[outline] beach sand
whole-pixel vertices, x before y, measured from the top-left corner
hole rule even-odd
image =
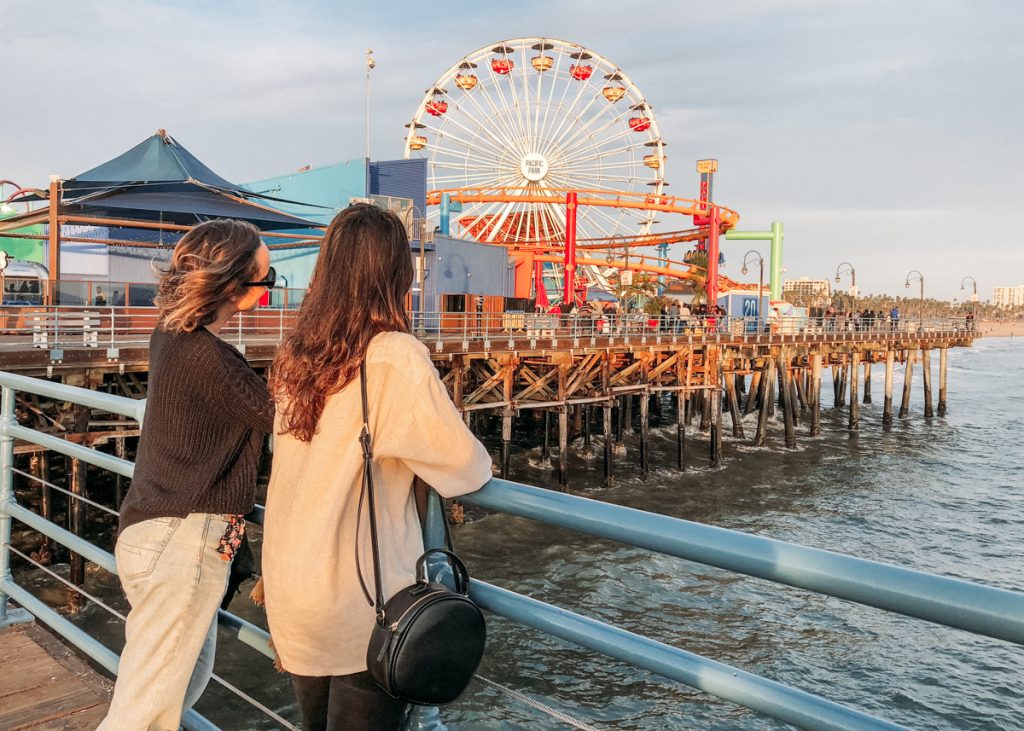
[[[979,329],[983,336],[988,337],[1012,337],[1024,335],[1024,322],[1020,321],[1011,322],[989,321],[981,321]]]

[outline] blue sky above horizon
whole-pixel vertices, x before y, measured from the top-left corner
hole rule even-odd
[[[373,47],[378,66],[373,73],[371,155],[379,159],[401,157],[404,128],[427,86],[462,55],[505,38],[540,35],[570,40],[592,48],[624,68],[652,105],[668,147],[667,177],[676,195],[696,195],[695,159],[717,156],[716,199],[741,212],[743,228],[765,228],[775,219],[786,224],[786,278],[833,276],[839,261],[855,264],[861,293],[908,294],[903,282],[910,268],[924,272],[927,296],[962,299],[961,276],[976,276],[982,301],[992,297],[992,287],[1024,283],[1024,239],[1016,226],[1024,180],[1024,4],[1007,0],[908,2],[780,0],[659,4],[568,1],[458,5],[394,2],[359,7],[327,2],[166,3],[120,0],[44,5],[0,0],[0,42],[5,99],[0,112],[0,177],[38,187],[54,172],[69,178],[129,148],[162,126],[219,174],[238,182],[359,157],[364,153],[364,50]],[[745,244],[729,244],[724,273],[737,278]]]

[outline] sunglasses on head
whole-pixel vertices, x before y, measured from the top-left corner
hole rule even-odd
[[[274,267],[270,267],[264,279],[259,281],[245,282],[244,281],[243,286],[248,287],[260,287],[273,288],[276,283],[276,271]]]

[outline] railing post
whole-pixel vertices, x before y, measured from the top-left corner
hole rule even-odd
[[[13,581],[10,565],[10,545],[12,530],[12,519],[7,511],[8,507],[16,501],[13,489],[14,439],[8,434],[7,427],[16,423],[15,416],[15,393],[11,387],[3,387],[0,393],[0,627],[17,622],[27,621],[30,617],[24,611],[16,613],[8,611],[8,596],[3,590],[4,585]]]

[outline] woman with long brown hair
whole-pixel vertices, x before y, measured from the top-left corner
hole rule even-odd
[[[406,229],[396,215],[371,205],[357,204],[340,213],[329,226],[296,324],[277,353],[269,385],[278,407],[274,454],[265,521],[263,572],[266,608],[273,641],[284,669],[291,673],[306,731],[377,729],[398,729],[406,707],[374,684],[366,670],[366,651],[376,614],[360,588],[360,574],[372,586],[372,564],[367,511],[359,499],[362,476],[360,366],[365,360],[382,573],[385,597],[414,582],[414,563],[424,550],[412,487],[416,475],[449,498],[479,489],[491,476],[491,458],[465,425],[443,386],[424,346],[411,335],[404,303],[414,275]]]
[[[110,709],[99,729],[106,731],[178,731],[181,713],[199,699],[211,675],[216,638],[216,613],[226,590],[232,557],[244,534],[242,516],[254,507],[258,465],[263,439],[273,426],[273,407],[266,386],[237,350],[218,337],[221,328],[237,313],[254,308],[275,279],[268,252],[255,227],[242,221],[216,220],[198,225],[182,238],[160,280],[156,302],[160,320],[150,339],[150,370],[147,402],[132,485],[121,507],[119,535],[115,551],[119,576],[131,607],[126,626],[126,639]]]

